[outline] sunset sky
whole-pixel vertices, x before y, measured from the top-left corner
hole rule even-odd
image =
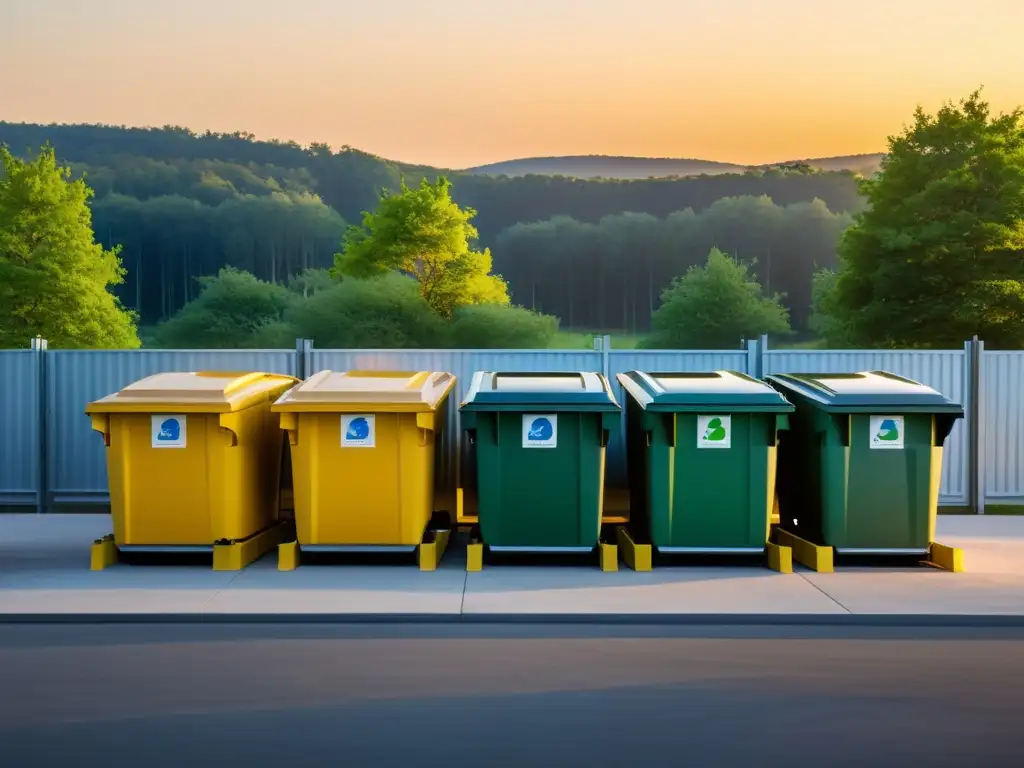
[[[899,131],[918,103],[931,110],[984,84],[987,98],[998,111],[1024,102],[1024,0],[866,0],[839,3],[799,0],[286,0],[0,0],[0,121],[93,122],[135,125],[180,124],[198,130],[248,130],[260,137],[346,144],[390,158],[454,168],[538,155],[590,154],[688,157],[751,164],[787,159],[881,151],[887,135]]]

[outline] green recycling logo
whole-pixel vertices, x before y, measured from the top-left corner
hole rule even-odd
[[[902,449],[904,445],[904,431],[903,418],[899,416],[872,416],[870,420],[870,446],[874,449]]]
[[[729,448],[731,444],[731,418],[727,416],[697,416],[698,448]]]

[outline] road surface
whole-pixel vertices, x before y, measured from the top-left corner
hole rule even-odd
[[[1024,630],[944,629],[445,626],[129,625],[2,625],[0,629],[0,765],[9,768],[41,766],[381,766],[697,766],[1024,766]]]

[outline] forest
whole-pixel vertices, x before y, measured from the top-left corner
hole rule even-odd
[[[797,330],[806,328],[813,269],[833,266],[838,236],[864,204],[852,172],[819,172],[808,167],[782,166],[736,174],[639,180],[586,180],[545,176],[503,177],[448,171],[453,201],[474,211],[480,246],[492,248],[495,271],[504,276],[514,303],[558,316],[565,328],[646,331],[662,290],[690,266],[702,262],[713,245],[749,264],[769,292],[781,293]],[[200,134],[177,127],[150,129],[84,125],[32,125],[0,122],[0,142],[23,158],[47,143],[96,193],[91,202],[96,241],[109,248],[117,246],[127,275],[114,292],[147,326],[168,318],[200,292],[199,277],[214,275],[225,265],[242,269],[263,280],[283,283],[304,269],[331,267],[347,224],[359,223],[363,212],[376,208],[381,190],[436,177],[442,170],[388,161],[348,147],[256,140],[250,133]]]

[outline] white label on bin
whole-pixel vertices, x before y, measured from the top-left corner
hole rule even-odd
[[[185,415],[151,415],[151,422],[152,448],[186,448],[186,433],[187,421]]]
[[[870,426],[870,448],[875,449],[904,449],[904,420],[902,416],[871,416],[869,420]]]
[[[702,416],[698,415],[697,420],[697,448],[709,448],[729,449],[731,445],[731,416]]]
[[[524,414],[522,425],[522,447],[527,448],[557,448],[557,416],[553,414]]]
[[[375,415],[349,415],[341,415],[341,447],[354,447],[371,448],[375,447]]]

